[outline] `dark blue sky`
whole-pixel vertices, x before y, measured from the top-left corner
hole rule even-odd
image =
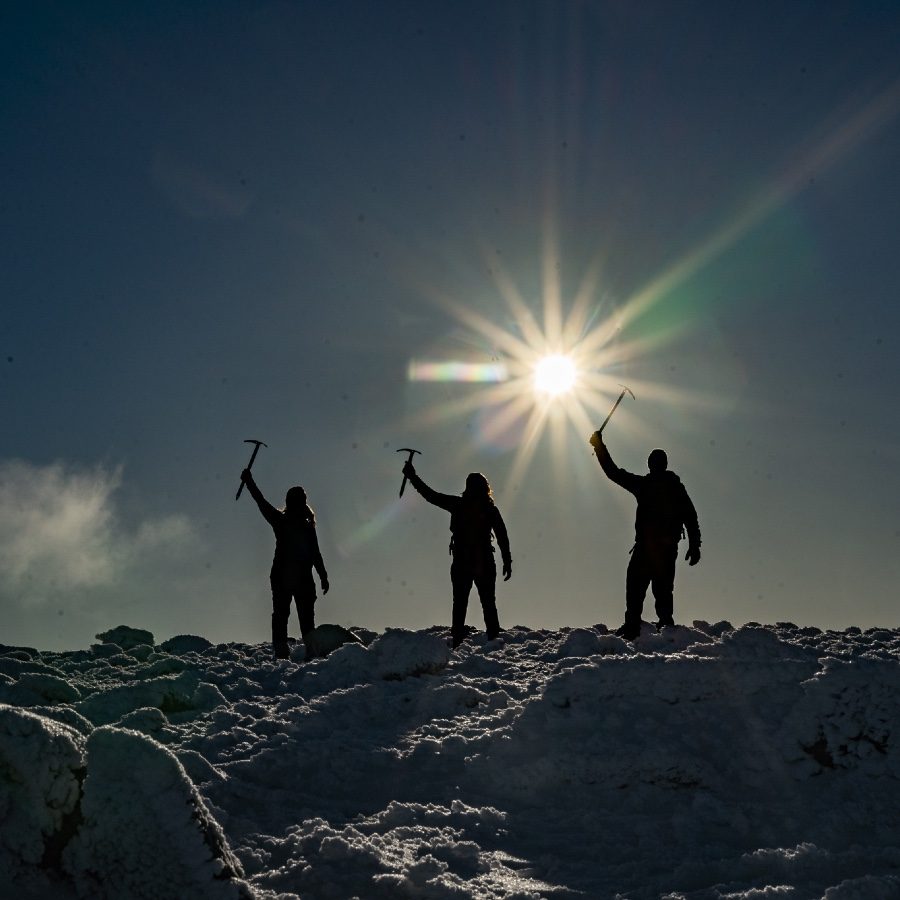
[[[810,622],[825,627],[894,623],[893,585],[900,576],[900,429],[896,423],[900,200],[900,9],[894,3],[288,3],[20,4],[0,22],[0,224],[0,413],[0,641],[62,646],[87,642],[96,631],[122,622],[168,635],[191,630],[219,640],[266,637],[271,534],[247,498],[232,500],[251,436],[268,442],[257,463],[258,482],[276,504],[294,482],[307,486],[333,588],[319,607],[319,621],[421,627],[450,617],[446,516],[411,494],[397,504],[401,445],[424,450],[419,472],[440,491],[457,492],[472,469],[489,475],[507,518],[515,563],[513,580],[499,590],[501,622],[550,626],[619,623],[633,501],[606,481],[575,426],[554,446],[549,428],[521,466],[522,427],[490,436],[498,413],[482,384],[409,383],[410,360],[486,362],[506,358],[496,332],[480,333],[435,298],[447,298],[513,336],[523,332],[501,289],[506,278],[539,322],[555,288],[565,317],[590,271],[590,328],[613,322],[612,338],[591,367],[638,394],[610,424],[608,443],[618,464],[642,472],[648,450],[662,445],[695,499],[704,535],[704,560],[675,582],[679,618]],[[468,412],[442,415],[452,401],[469,402]],[[616,399],[611,387],[591,418]]]

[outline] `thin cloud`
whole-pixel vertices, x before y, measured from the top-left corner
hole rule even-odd
[[[81,590],[108,589],[126,581],[150,561],[160,564],[173,559],[194,543],[193,530],[187,517],[176,515],[148,520],[130,529],[121,524],[116,508],[116,493],[122,482],[122,468],[108,470],[100,466],[86,471],[59,463],[40,467],[21,461],[0,461],[0,594],[32,605]]]

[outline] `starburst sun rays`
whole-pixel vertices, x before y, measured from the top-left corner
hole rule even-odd
[[[670,338],[671,334],[625,340],[617,322],[623,311],[598,298],[599,264],[590,265],[566,311],[554,261],[558,256],[554,243],[546,239],[543,257],[544,275],[539,320],[508,272],[494,261],[491,267],[496,287],[512,318],[512,327],[502,327],[473,306],[433,291],[428,294],[460,324],[475,344],[490,348],[491,363],[470,364],[467,377],[428,378],[432,380],[479,381],[464,395],[430,404],[417,418],[417,424],[428,426],[477,413],[480,421],[479,439],[483,444],[515,447],[507,482],[513,490],[524,478],[544,434],[548,432],[554,468],[559,475],[565,474],[567,441],[576,441],[581,447],[606,414],[620,389],[624,367]],[[647,398],[673,393],[663,386],[631,379],[629,386]],[[620,427],[640,428],[634,416],[620,414]],[[490,370],[493,377],[482,377]]]

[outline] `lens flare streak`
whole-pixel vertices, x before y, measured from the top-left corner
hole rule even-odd
[[[469,363],[452,361],[434,362],[411,360],[408,366],[408,380],[412,382],[420,381],[425,382],[499,383],[507,381],[509,376],[505,363]]]

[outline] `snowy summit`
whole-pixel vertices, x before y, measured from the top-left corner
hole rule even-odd
[[[158,644],[150,632],[118,626],[85,651],[49,652],[0,645],[0,879],[3,897],[109,900],[381,898],[605,898],[855,900],[900,897],[900,758],[897,742],[900,698],[900,629],[827,631],[785,623],[774,626],[695,623],[690,627],[650,628],[630,644],[604,628],[537,631],[519,625],[492,642],[479,633],[451,652],[445,630],[366,632],[323,658],[306,661],[300,644],[289,659],[273,662],[268,645],[219,644],[184,634]]]

